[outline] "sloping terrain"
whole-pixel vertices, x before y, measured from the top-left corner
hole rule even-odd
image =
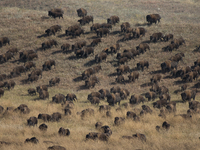
[[[121,1],[115,0],[89,1],[68,1],[60,0],[44,1],[20,0],[16,1],[10,0],[0,1],[0,29],[1,37],[5,36],[10,38],[10,44],[0,48],[0,54],[4,54],[9,48],[16,47],[21,51],[28,50],[37,50],[38,58],[33,60],[36,64],[36,68],[42,69],[42,65],[47,60],[54,59],[57,65],[48,71],[43,71],[43,75],[37,82],[29,83],[23,82],[31,71],[24,73],[20,76],[12,79],[16,82],[15,88],[9,91],[5,90],[4,96],[0,98],[0,104],[5,109],[8,107],[17,107],[21,104],[26,104],[30,109],[30,114],[20,114],[12,112],[6,114],[2,112],[0,120],[0,141],[4,141],[8,143],[0,142],[0,149],[5,150],[20,149],[47,149],[47,147],[54,145],[59,145],[63,146],[67,149],[143,149],[147,150],[164,149],[198,149],[199,145],[199,115],[193,115],[192,118],[187,120],[173,114],[167,115],[166,120],[158,116],[160,109],[154,109],[151,102],[145,102],[144,104],[150,106],[154,113],[142,116],[139,122],[130,120],[126,120],[124,124],[117,126],[114,125],[114,117],[125,117],[127,111],[131,111],[135,108],[141,109],[142,104],[136,105],[126,108],[121,106],[123,104],[129,102],[130,96],[136,94],[144,94],[152,87],[147,85],[153,75],[161,70],[160,64],[169,59],[177,53],[182,52],[186,55],[178,65],[178,69],[188,66],[193,66],[195,61],[199,58],[200,54],[193,50],[199,45],[200,37],[200,29],[199,31],[200,17],[199,2],[193,1],[169,1],[163,0],[145,1],[147,0],[133,1],[127,0]],[[125,21],[129,22],[133,28],[140,26],[145,28],[147,31],[144,37],[139,38],[126,41],[120,41],[120,53],[125,49],[134,48],[144,41],[149,41],[149,37],[156,32],[161,32],[165,34],[173,33],[174,38],[184,37],[186,44],[171,52],[165,52],[161,49],[168,45],[171,41],[165,42],[149,43],[150,50],[128,61],[127,65],[134,71],[137,63],[141,60],[146,60],[150,63],[149,68],[139,72],[139,79],[132,83],[120,84],[115,82],[117,63],[116,55],[108,55],[107,62],[100,63],[102,70],[96,75],[101,82],[91,89],[84,88],[85,81],[80,80],[82,72],[88,68],[98,65],[94,61],[95,55],[99,53],[105,48],[111,46],[124,37],[124,34],[120,32],[120,24]],[[88,46],[96,37],[96,33],[90,31],[91,23],[82,27],[86,34],[74,38],[65,35],[65,30],[70,26],[78,23],[78,18],[76,10],[81,7],[85,8],[88,12],[88,15],[93,15],[94,19],[94,23],[106,23],[106,19],[113,15],[117,15],[120,19],[120,23],[115,25],[108,36],[104,36],[101,43],[95,46],[95,53],[87,58],[81,58],[77,59],[74,52],[68,53],[63,53],[60,47],[63,43],[68,43],[71,45],[80,40],[86,40]],[[110,89],[114,86],[118,86],[130,90],[130,95],[127,100],[123,100],[120,106],[116,105],[111,109],[112,117],[110,118],[105,117],[105,113],[100,113],[97,106],[91,105],[87,98],[88,94],[94,91],[98,91],[102,88]],[[44,122],[40,119],[38,125],[34,127],[27,126],[27,119],[32,116],[38,116],[39,113],[45,113],[50,114],[57,112],[64,114],[63,107],[59,104],[52,103],[51,97],[59,93],[66,95],[69,93],[76,93],[78,100],[75,105],[71,116],[65,116],[58,122],[45,122],[49,126],[46,132],[39,131],[38,126]],[[189,108],[188,103],[182,103],[180,92],[174,94],[184,83],[181,82],[181,78],[170,78],[170,73],[164,73],[159,84],[160,86],[164,85],[168,88],[171,96],[171,101],[177,101],[177,108],[176,115],[185,114]],[[105,125],[109,125],[113,133],[107,142],[97,141],[86,141],[85,138],[89,132],[98,132],[94,126],[97,121],[101,121]],[[39,95],[33,96],[28,95],[27,89],[34,88],[39,85],[47,85],[52,77],[59,77],[61,81],[58,85],[49,88],[49,100],[38,100]],[[17,66],[25,64],[19,61],[19,53],[14,58],[5,63],[0,64],[0,74],[8,74]],[[48,11],[54,7],[64,9],[64,19],[54,19],[48,17]],[[146,26],[146,15],[152,13],[157,13],[161,15],[161,22],[150,26]],[[55,24],[62,25],[62,30],[54,35],[47,37],[43,36],[46,29]],[[138,140],[131,140],[121,139],[125,134],[130,136],[136,133],[146,134],[147,142],[142,142]],[[58,42],[58,46],[44,51],[40,49],[42,43],[50,39],[54,39]],[[83,119],[77,113],[87,108],[93,108],[95,112],[94,116],[90,116]],[[158,124],[160,127],[165,120],[172,125],[168,131],[157,132],[155,128]],[[57,134],[60,127],[68,128],[71,132],[70,137],[62,137]],[[25,139],[35,136],[39,140],[39,144],[24,144]],[[197,81],[186,83],[190,89]],[[100,102],[100,105],[107,104],[106,100]],[[125,80],[128,80],[128,74],[124,74]],[[197,93],[196,100],[199,101],[199,93]],[[121,107],[121,111],[116,111],[117,107]]]

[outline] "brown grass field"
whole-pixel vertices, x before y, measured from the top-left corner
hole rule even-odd
[[[195,60],[200,57],[200,53],[192,51],[200,44],[200,2],[197,0],[140,0],[133,1],[127,0],[103,0],[99,1],[91,0],[83,1],[85,0],[53,0],[49,1],[35,0],[0,0],[0,37],[7,36],[10,40],[10,45],[3,46],[0,50],[0,54],[5,53],[10,47],[17,47],[20,51],[40,48],[42,43],[50,39],[54,39],[58,41],[58,46],[44,51],[37,51],[38,59],[34,60],[37,68],[42,68],[43,63],[50,58],[56,60],[56,66],[49,71],[43,71],[43,77],[36,82],[24,85],[21,81],[27,78],[27,76],[31,71],[24,73],[20,76],[12,79],[16,82],[15,88],[9,91],[5,90],[4,96],[0,98],[0,104],[5,109],[8,107],[17,107],[21,104],[26,104],[31,110],[29,114],[20,114],[13,112],[6,114],[0,114],[0,140],[8,143],[0,142],[0,150],[45,150],[50,146],[55,145],[59,145],[71,150],[91,150],[95,149],[108,150],[136,149],[147,150],[198,150],[200,146],[200,114],[192,115],[192,119],[187,120],[173,114],[167,115],[166,119],[159,117],[160,109],[154,109],[151,102],[144,103],[152,108],[153,113],[145,115],[137,122],[126,119],[124,124],[117,126],[114,125],[114,118],[118,116],[121,117],[126,117],[126,112],[137,108],[141,109],[142,104],[127,108],[116,105],[111,109],[112,114],[112,118],[107,118],[104,113],[98,111],[99,106],[91,105],[86,96],[93,91],[97,91],[103,88],[109,89],[114,86],[118,86],[130,90],[130,95],[127,100],[123,100],[121,104],[129,102],[130,96],[134,94],[142,94],[149,91],[150,86],[140,86],[149,82],[152,75],[151,71],[157,71],[161,69],[160,64],[174,55],[179,52],[183,52],[185,56],[178,66],[179,69],[187,65],[192,66]],[[184,37],[186,44],[171,52],[163,52],[162,48],[170,43],[168,42],[149,43],[151,50],[132,59],[128,63],[131,69],[135,68],[139,60],[148,60],[150,64],[149,68],[140,73],[139,80],[134,83],[119,84],[114,82],[116,77],[113,75],[117,67],[115,61],[116,55],[108,55],[107,62],[101,62],[102,70],[96,74],[101,82],[91,89],[80,88],[84,86],[84,81],[76,81],[87,68],[95,66],[92,62],[94,56],[100,52],[105,48],[115,44],[119,39],[123,38],[123,34],[115,31],[120,31],[120,24],[125,21],[129,22],[133,28],[140,26],[144,27],[147,31],[146,35],[138,39],[134,39],[120,43],[120,53],[125,49],[134,48],[143,41],[149,40],[150,35],[156,32],[161,32],[164,34],[173,33],[175,38]],[[112,30],[110,35],[103,37],[101,43],[95,47],[95,54],[85,59],[76,59],[74,53],[64,54],[60,48],[63,43],[73,44],[77,41],[83,39],[87,41],[88,46],[96,35],[96,33],[90,31],[91,23],[82,27],[88,33],[76,38],[71,38],[67,36],[63,36],[67,28],[72,25],[77,24],[78,17],[76,11],[80,7],[86,8],[88,15],[93,15],[94,19],[94,23],[105,23],[106,19],[113,15],[117,15],[120,19],[120,23],[115,25]],[[183,114],[189,109],[188,102],[182,103],[180,92],[176,94],[173,92],[181,87],[182,83],[178,84],[181,78],[167,78],[170,73],[162,74],[163,77],[159,84],[168,87],[171,97],[171,101],[177,101],[177,106],[176,115]],[[51,114],[55,112],[59,112],[63,114],[62,119],[58,122],[45,122],[48,126],[47,132],[41,132],[38,127],[43,121],[39,120],[38,125],[34,127],[27,126],[27,119],[32,116],[38,116],[39,113],[46,113]],[[60,104],[55,104],[51,102],[51,97],[59,93],[66,95],[69,93],[76,93],[78,100],[75,105],[71,116],[64,116],[63,108]],[[28,95],[27,88],[34,88],[39,85],[48,84],[50,79],[54,77],[60,77],[61,81],[58,85],[49,88],[49,100],[36,100],[40,95],[32,96]],[[107,143],[99,140],[91,141],[93,140],[86,141],[86,135],[90,132],[99,132],[95,127],[95,123],[100,121],[105,125],[111,126],[112,134]],[[19,53],[14,58],[5,63],[0,64],[0,74],[9,74],[15,66],[24,64],[18,61]],[[160,23],[149,26],[145,25],[146,21],[146,14],[156,13],[160,14],[162,18]],[[43,18],[48,16],[48,10],[54,8],[60,8],[64,10],[64,19]],[[55,24],[60,24],[63,30],[51,36],[38,38],[42,35],[46,29]],[[139,139],[131,140],[122,139],[122,136],[127,135],[131,136],[136,133],[141,133],[146,135],[147,141],[142,143]],[[94,116],[90,116],[83,119],[76,113],[88,108],[93,108],[95,112]],[[155,128],[158,124],[160,127],[165,120],[171,125],[170,130],[157,132]],[[59,136],[58,131],[60,127],[68,128],[71,133],[69,137],[63,137]],[[39,144],[24,144],[26,138],[35,137],[39,140]],[[195,81],[188,83],[189,88],[199,81]],[[200,101],[200,94],[197,92],[196,101]],[[100,105],[105,104],[109,104],[105,101],[100,101]],[[119,107],[123,108],[120,112],[115,110]],[[125,78],[128,79],[128,74],[125,74]]]

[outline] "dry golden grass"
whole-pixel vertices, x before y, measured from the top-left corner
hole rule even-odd
[[[21,80],[26,79],[28,73],[13,79],[17,84],[13,90],[5,91],[4,96],[0,98],[0,105],[4,107],[17,107],[21,104],[27,104],[31,111],[30,114],[23,115],[11,112],[5,115],[0,115],[0,141],[4,141],[12,144],[0,144],[0,150],[42,150],[53,145],[60,145],[66,147],[66,149],[114,149],[118,150],[125,149],[164,150],[184,149],[191,150],[198,150],[200,145],[199,142],[200,132],[199,123],[199,115],[194,115],[191,120],[186,120],[173,114],[169,115],[164,119],[158,116],[160,110],[152,108],[152,102],[145,102],[144,104],[150,106],[153,110],[153,114],[143,116],[139,122],[135,122],[131,120],[126,120],[125,123],[119,126],[114,126],[114,119],[116,116],[125,117],[127,111],[137,108],[141,109],[142,104],[127,108],[122,108],[122,111],[115,111],[119,106],[115,106],[111,109],[112,117],[110,118],[105,117],[105,113],[98,112],[98,106],[92,106],[87,100],[87,95],[93,91],[97,91],[102,88],[110,88],[118,85],[129,90],[132,95],[136,93],[142,94],[148,91],[150,87],[142,87],[141,85],[149,82],[152,75],[150,72],[160,70],[160,64],[174,55],[179,52],[185,52],[184,62],[180,62],[179,67],[183,67],[187,65],[193,65],[193,62],[200,56],[199,53],[194,53],[195,46],[199,45],[200,38],[199,21],[199,7],[200,3],[196,0],[176,0],[172,1],[162,0],[147,0],[134,1],[104,0],[100,1],[88,0],[89,1],[58,0],[46,1],[2,0],[0,3],[0,29],[1,37],[6,36],[10,38],[11,42],[11,46],[5,46],[0,49],[0,54],[4,53],[11,47],[17,47],[20,51],[32,49],[37,49],[41,47],[41,43],[49,39],[55,39],[59,42],[59,47],[54,47],[45,51],[37,51],[39,59],[35,60],[37,68],[41,68],[45,60],[52,59],[56,59],[56,67],[49,71],[43,72],[43,77],[36,82],[29,84],[22,84]],[[161,23],[150,26],[144,26],[147,30],[145,37],[135,40],[120,42],[121,50],[134,48],[143,41],[149,40],[149,36],[154,32],[173,33],[175,38],[182,37],[186,40],[186,45],[180,47],[178,50],[171,53],[163,52],[161,49],[169,43],[150,43],[151,50],[128,62],[131,69],[136,67],[137,62],[142,59],[150,61],[150,69],[140,72],[140,79],[134,83],[122,84],[112,84],[115,80],[115,76],[111,76],[116,70],[115,63],[109,63],[115,61],[115,56],[108,55],[108,62],[101,62],[102,70],[97,74],[101,84],[96,86],[90,90],[80,89],[84,81],[77,82],[73,80],[79,77],[83,71],[89,67],[94,65],[90,63],[94,58],[92,55],[85,59],[69,59],[74,57],[74,53],[66,54],[60,53],[60,46],[65,42],[72,44],[81,39],[86,39],[88,46],[96,35],[95,33],[90,33],[74,39],[64,36],[58,36],[64,34],[66,29],[71,25],[76,24],[78,19],[76,10],[81,7],[86,8],[89,15],[93,15],[95,23],[99,22],[103,24],[110,15],[118,15],[120,18],[120,23],[115,26],[112,31],[119,31],[121,23],[125,21],[130,22],[132,27],[136,27],[136,24],[143,24],[145,21],[145,16],[150,13],[158,13],[162,16]],[[71,116],[65,116],[58,122],[47,122],[48,127],[47,132],[40,132],[38,127],[43,121],[39,120],[37,127],[27,127],[27,119],[32,116],[38,116],[39,113],[46,113],[50,114],[57,112],[64,114],[63,107],[59,104],[52,104],[51,99],[55,94],[60,93],[66,95],[71,92],[75,93],[78,98]],[[48,84],[48,81],[55,76],[61,77],[61,81],[59,85],[49,88],[50,97],[49,100],[36,100],[38,96],[28,96],[27,93],[28,88],[34,88],[39,85]],[[96,141],[86,141],[85,136],[90,132],[98,132],[94,126],[97,121],[101,121],[105,125],[109,125],[113,133],[108,142]],[[181,78],[173,79],[167,78],[161,80],[160,85],[164,85],[169,88],[171,96],[171,101],[181,101],[180,93],[174,94],[173,92],[179,88],[181,84],[174,84]],[[95,47],[95,55],[105,48],[110,46],[123,37],[123,34],[111,34],[107,37],[102,37],[102,43]],[[47,11],[54,7],[58,7],[64,9],[64,19],[42,19],[43,16],[47,16]],[[0,74],[4,73],[9,74],[15,66],[24,64],[17,61],[19,56],[16,54],[15,59],[0,65]],[[46,29],[55,24],[60,24],[63,30],[55,36],[36,38],[43,34]],[[136,140],[124,140],[121,136],[141,133],[146,135],[147,141],[146,143]],[[87,108],[93,108],[95,112],[94,116],[87,117],[83,119],[75,113]],[[164,120],[171,124],[170,130],[166,131],[156,132],[155,125],[161,126]],[[177,103],[177,110],[176,115],[185,113],[188,109],[188,103]],[[57,132],[60,127],[69,128],[71,133],[69,137],[60,137]],[[24,144],[25,138],[38,137],[39,143],[35,145],[29,144]],[[82,26],[86,32],[90,31],[90,25]],[[187,84],[191,88],[197,81]],[[129,102],[129,98],[120,103]],[[199,93],[195,99],[199,101]],[[105,100],[99,104],[107,104]],[[168,76],[168,74],[163,74],[163,77]]]

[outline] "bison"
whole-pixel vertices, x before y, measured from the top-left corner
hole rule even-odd
[[[49,82],[49,86],[53,86],[58,83],[60,82],[60,78],[56,77],[54,78],[52,78]]]
[[[44,41],[46,42],[42,43],[42,49],[45,50],[52,47],[53,45],[57,46],[58,45],[57,41],[53,40],[47,40],[49,41]]]
[[[181,96],[184,103],[186,100],[191,101],[191,99],[195,100],[196,92],[197,91],[191,90],[188,90],[184,91],[182,94],[181,92]]]
[[[145,65],[148,70],[149,65],[149,62],[147,61],[139,61],[141,62],[137,63],[137,68],[138,70],[142,69],[143,72]]]
[[[84,8],[81,8],[77,9],[78,18],[79,17],[85,17],[87,14],[87,10],[84,9]]]
[[[49,100],[49,92],[44,90],[43,90],[39,92],[39,97],[40,99],[44,99],[48,98]]]
[[[153,23],[157,24],[155,23],[160,22],[161,16],[158,14],[151,14],[146,16],[146,21],[151,24]]]
[[[10,41],[8,37],[1,37],[0,40],[0,47],[2,47],[4,45],[9,44],[10,46]]]

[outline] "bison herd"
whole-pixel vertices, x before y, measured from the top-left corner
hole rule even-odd
[[[151,49],[150,44],[170,41],[170,44],[162,48],[163,51],[172,51],[185,44],[185,40],[181,37],[175,39],[173,34],[167,34],[165,35],[161,32],[153,33],[149,38],[149,44],[146,42],[142,42],[134,48],[129,49],[125,49],[121,52],[122,47],[120,42],[136,39],[146,36],[147,29],[140,27],[132,28],[129,22],[123,22],[120,26],[121,30],[120,33],[124,35],[121,41],[116,41],[116,43],[105,48],[99,53],[95,55],[95,47],[99,44],[103,42],[103,36],[108,36],[115,25],[120,22],[120,18],[114,15],[107,18],[107,23],[93,23],[94,17],[87,14],[87,11],[83,7],[77,10],[78,17],[83,17],[77,21],[81,25],[73,25],[68,27],[65,31],[65,36],[70,36],[73,38],[86,34],[82,26],[92,23],[90,28],[90,32],[96,32],[96,38],[89,44],[84,40],[79,40],[71,45],[67,42],[62,44],[61,49],[64,52],[73,51],[77,59],[90,57],[94,56],[94,61],[97,65],[86,69],[81,75],[81,80],[85,82],[84,87],[88,89],[94,88],[97,84],[100,85],[100,79],[96,74],[104,69],[100,65],[104,60],[107,64],[107,57],[111,54],[112,56],[116,54],[115,58],[117,66],[115,74],[117,75],[115,82],[118,83],[133,83],[138,80],[144,70],[148,70],[151,65],[149,61],[144,59],[137,62],[135,68],[131,68],[128,64],[130,60],[142,55]],[[148,91],[142,94],[131,94],[129,89],[123,88],[119,86],[114,86],[109,89],[103,88],[98,91],[89,93],[86,99],[93,105],[99,107],[99,112],[104,113],[108,118],[116,114],[111,114],[111,107],[116,105],[125,107],[139,105],[137,104],[143,103],[138,114],[135,110],[126,112],[126,117],[117,116],[113,119],[113,123],[115,126],[119,126],[123,124],[128,120],[139,121],[141,117],[147,114],[151,114],[155,111],[148,105],[150,102],[154,109],[159,109],[160,113],[159,116],[165,118],[167,114],[175,114],[177,101],[171,101],[170,89],[165,86],[160,86],[159,83],[164,80],[164,76],[167,72],[171,78],[176,78],[180,77],[183,83],[192,82],[198,79],[200,72],[200,58],[195,61],[193,66],[187,66],[178,70],[179,62],[184,60],[185,54],[181,52],[176,54],[169,59],[160,64],[161,69],[159,73],[153,74],[148,85],[151,86]],[[18,52],[19,54],[19,61],[24,62],[24,65],[14,67],[8,75],[4,74],[0,74],[0,97],[4,96],[4,90],[6,89],[10,90],[16,86],[14,80],[4,81],[7,79],[12,79],[28,72],[31,71],[25,81],[28,83],[36,82],[43,77],[42,75],[44,71],[49,71],[53,68],[56,69],[57,64],[56,60],[52,59],[46,60],[41,67],[42,69],[37,68],[33,60],[38,59],[38,55],[36,50],[26,50],[19,52],[18,48],[11,48],[4,54],[0,55],[0,63],[2,64],[15,57]],[[62,104],[64,113],[56,112],[52,114],[38,114],[38,116],[31,116],[27,121],[27,126],[37,126],[39,118],[45,122],[57,122],[63,119],[63,115],[68,116],[72,115],[74,104],[78,99],[75,93],[69,93],[66,95],[59,93],[52,97],[52,103]],[[185,84],[181,87],[181,91],[180,95],[184,104],[187,100],[189,103],[189,108],[186,114],[179,114],[184,118],[191,118],[193,114],[200,112],[200,103],[195,99],[200,84],[195,84],[196,88],[191,89],[187,89],[187,84]],[[50,94],[48,89],[60,83],[61,79],[58,77],[50,78],[48,85],[40,85],[35,88],[29,88],[27,91],[30,96],[34,96],[39,94],[39,99],[43,100],[48,99]],[[85,136],[86,140],[95,140],[108,141],[112,134],[111,128],[101,122],[96,122],[95,127],[98,132],[90,132]],[[45,40],[41,45],[41,49],[45,51],[53,46],[57,47],[59,44],[55,39]],[[160,14],[150,14],[145,17],[149,25],[155,24],[160,22],[161,18]],[[95,110],[91,108],[88,108],[76,113],[83,119],[96,114]],[[148,139],[145,134],[137,133],[130,136],[122,136],[123,139],[138,139],[145,143]],[[48,16],[55,18],[63,18],[64,11],[60,9],[53,9],[48,12]],[[44,31],[49,36],[54,35],[58,32],[63,30],[60,25],[54,25]],[[24,104],[12,110],[25,114],[29,114],[31,110]],[[161,126],[156,126],[155,129],[159,132],[162,130],[168,130],[173,127],[168,123],[165,120]],[[70,136],[70,130],[66,128],[60,127],[57,132],[61,136]],[[0,47],[10,44],[10,41],[8,37],[2,37],[0,40]],[[36,144],[40,141],[35,137],[25,139],[25,143],[31,143]],[[38,126],[41,131],[47,131],[48,127],[45,123]],[[54,146],[47,149],[56,149],[63,150],[66,148],[59,146]],[[3,113],[4,109],[1,105],[0,108],[0,113]],[[124,76],[124,75],[129,73],[127,81]],[[103,102],[107,103],[107,105],[99,105]],[[128,103],[122,103],[124,100],[128,100]],[[4,114],[10,110],[8,107]],[[115,110],[120,110],[120,107]]]

